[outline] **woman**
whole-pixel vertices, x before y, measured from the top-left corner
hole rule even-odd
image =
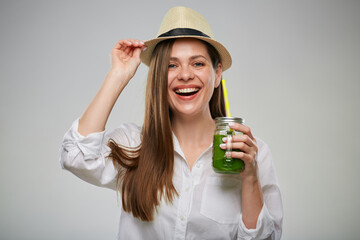
[[[226,175],[214,173],[211,166],[213,133],[215,128],[214,118],[225,114],[220,83],[222,72],[231,66],[231,57],[225,47],[213,39],[210,27],[204,18],[199,13],[184,7],[175,7],[170,10],[163,19],[157,38],[144,42],[132,39],[120,40],[111,51],[112,67],[97,94],[80,119],[76,120],[64,137],[60,160],[63,167],[69,170],[82,179],[96,185],[120,190],[123,208],[120,217],[118,239],[279,239],[281,235],[282,215],[281,197],[269,149],[265,143],[252,135],[250,128],[240,124],[230,125],[233,129],[243,132],[245,135],[234,137],[231,143],[233,149],[241,150],[241,152],[232,152],[232,157],[242,159],[246,165],[244,171],[237,175]],[[124,124],[119,128],[107,134],[104,130],[109,114],[122,91],[133,76],[141,61],[150,66],[147,85],[144,123],[142,127],[131,124]],[[226,148],[225,143],[220,146]]]

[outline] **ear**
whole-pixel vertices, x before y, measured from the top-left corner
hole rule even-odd
[[[214,86],[216,89],[219,85],[221,81],[222,77],[222,64],[220,63],[218,63],[217,68],[215,70],[215,82]]]

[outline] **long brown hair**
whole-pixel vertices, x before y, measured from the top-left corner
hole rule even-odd
[[[154,212],[160,204],[161,198],[164,196],[166,201],[171,202],[177,193],[172,181],[174,168],[174,151],[171,124],[171,112],[168,101],[167,83],[168,65],[173,44],[175,40],[171,39],[159,43],[154,50],[149,68],[146,91],[145,106],[145,113],[140,146],[136,148],[129,148],[125,146],[118,145],[114,140],[110,140],[108,144],[111,149],[109,156],[113,161],[118,170],[117,181],[117,185],[119,192],[121,187],[122,202],[124,211],[132,213],[134,217],[139,218],[144,221],[152,221],[154,218]],[[225,116],[225,105],[223,100],[221,84],[214,91],[213,95],[209,103],[212,118]],[[209,43],[203,42],[206,46],[214,68],[219,64],[220,58],[216,50]]]

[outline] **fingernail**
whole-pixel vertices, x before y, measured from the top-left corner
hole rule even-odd
[[[146,47],[141,50],[143,51],[147,50],[147,47]]]
[[[219,144],[220,148],[225,148],[226,146],[226,144],[220,144],[220,146]]]
[[[235,125],[235,123],[231,122],[228,124],[230,127],[234,127]]]
[[[222,140],[224,142],[228,141],[227,140],[227,137],[223,137]]]

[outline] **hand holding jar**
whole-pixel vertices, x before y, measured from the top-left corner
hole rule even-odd
[[[252,176],[256,175],[256,156],[258,149],[255,138],[253,136],[250,128],[242,124],[242,120],[240,121],[232,121],[227,124],[229,128],[236,133],[243,133],[241,134],[232,134],[230,139],[228,136],[224,136],[221,140],[225,143],[220,144],[220,148],[226,152],[226,158],[241,159],[245,166],[241,170],[242,178],[250,175]],[[231,149],[231,151],[227,151],[227,149]]]

